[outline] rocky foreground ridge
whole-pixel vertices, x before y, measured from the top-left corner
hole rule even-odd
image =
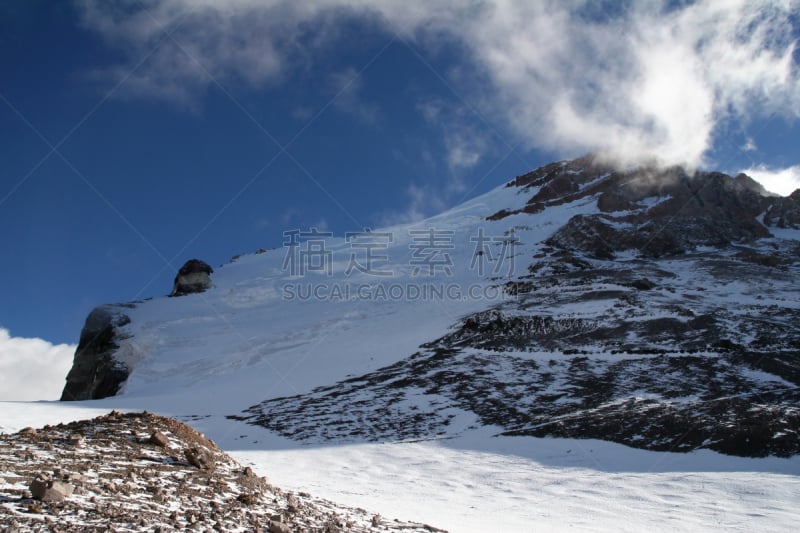
[[[283,491],[238,463],[203,436],[181,422],[147,413],[112,413],[98,418],[36,429],[28,428],[14,434],[0,434],[0,532],[89,532],[94,531],[141,532],[196,531],[291,533],[296,532],[372,532],[385,531],[426,532],[441,531],[429,526],[389,520],[363,510],[344,507],[306,494]]]

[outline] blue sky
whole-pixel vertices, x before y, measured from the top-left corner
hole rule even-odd
[[[545,163],[598,149],[626,164],[649,158],[735,173],[747,168],[775,190],[791,191],[800,180],[800,85],[798,73],[798,2],[703,2],[674,5],[611,2],[612,10],[579,2],[378,2],[331,0],[312,2],[199,1],[177,0],[52,2],[35,0],[5,2],[0,8],[0,208],[4,255],[0,265],[0,325],[14,337],[40,337],[52,342],[76,342],[85,316],[97,304],[167,294],[179,265],[195,256],[217,266],[238,254],[281,245],[283,230],[316,226],[336,233],[418,219],[448,208]]]

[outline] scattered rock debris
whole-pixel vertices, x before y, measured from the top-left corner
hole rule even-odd
[[[277,533],[367,531],[435,532],[440,530],[421,524],[382,520],[364,510],[347,508],[303,493],[290,493],[273,486],[249,467],[245,468],[192,428],[175,420],[146,413],[120,413],[116,411],[98,418],[37,429],[28,428],[15,434],[0,434],[0,531],[27,532],[97,532],[256,531]],[[80,445],[76,445],[76,436],[80,436]]]

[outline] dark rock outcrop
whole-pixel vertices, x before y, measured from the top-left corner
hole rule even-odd
[[[775,198],[772,203],[766,211],[763,220],[766,225],[781,228],[791,228],[796,229],[800,228],[800,188],[787,197]]]
[[[213,272],[213,268],[202,260],[194,259],[190,259],[181,268],[175,278],[173,289],[170,296],[179,296],[194,293],[203,292],[212,286],[210,276]]]
[[[800,191],[786,198],[769,194],[762,186],[744,174],[733,177],[717,172],[695,172],[691,174],[681,167],[659,168],[640,167],[632,170],[618,170],[589,156],[577,160],[550,164],[514,180],[508,185],[521,188],[522,192],[531,191],[532,195],[523,208],[516,211],[503,210],[488,218],[495,221],[517,213],[537,214],[549,208],[595,197],[600,214],[577,215],[553,235],[548,244],[564,249],[585,252],[596,258],[611,259],[617,251],[636,250],[647,257],[661,257],[681,254],[701,246],[725,246],[732,243],[747,243],[770,235],[769,227],[800,227]]]
[[[125,363],[117,359],[115,355],[119,347],[118,341],[125,337],[120,329],[131,321],[123,311],[126,306],[120,305],[106,305],[95,308],[87,317],[74,358],[73,365],[66,378],[66,383],[61,397],[61,401],[98,399],[115,395],[128,377],[130,370]]]

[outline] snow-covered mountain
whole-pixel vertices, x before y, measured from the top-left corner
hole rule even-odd
[[[619,170],[588,157],[544,166],[482,196],[423,222],[336,237],[315,230],[287,232],[285,248],[240,257],[213,272],[211,289],[192,295],[99,307],[87,321],[63,399],[108,396],[156,399],[176,411],[261,425],[290,439],[309,444],[452,438],[488,426],[496,435],[595,438],[651,450],[686,451],[704,448],[741,456],[788,456],[800,453],[800,298],[798,292],[800,245],[800,192],[786,198],[770,195],[749,177],[644,167]]]

